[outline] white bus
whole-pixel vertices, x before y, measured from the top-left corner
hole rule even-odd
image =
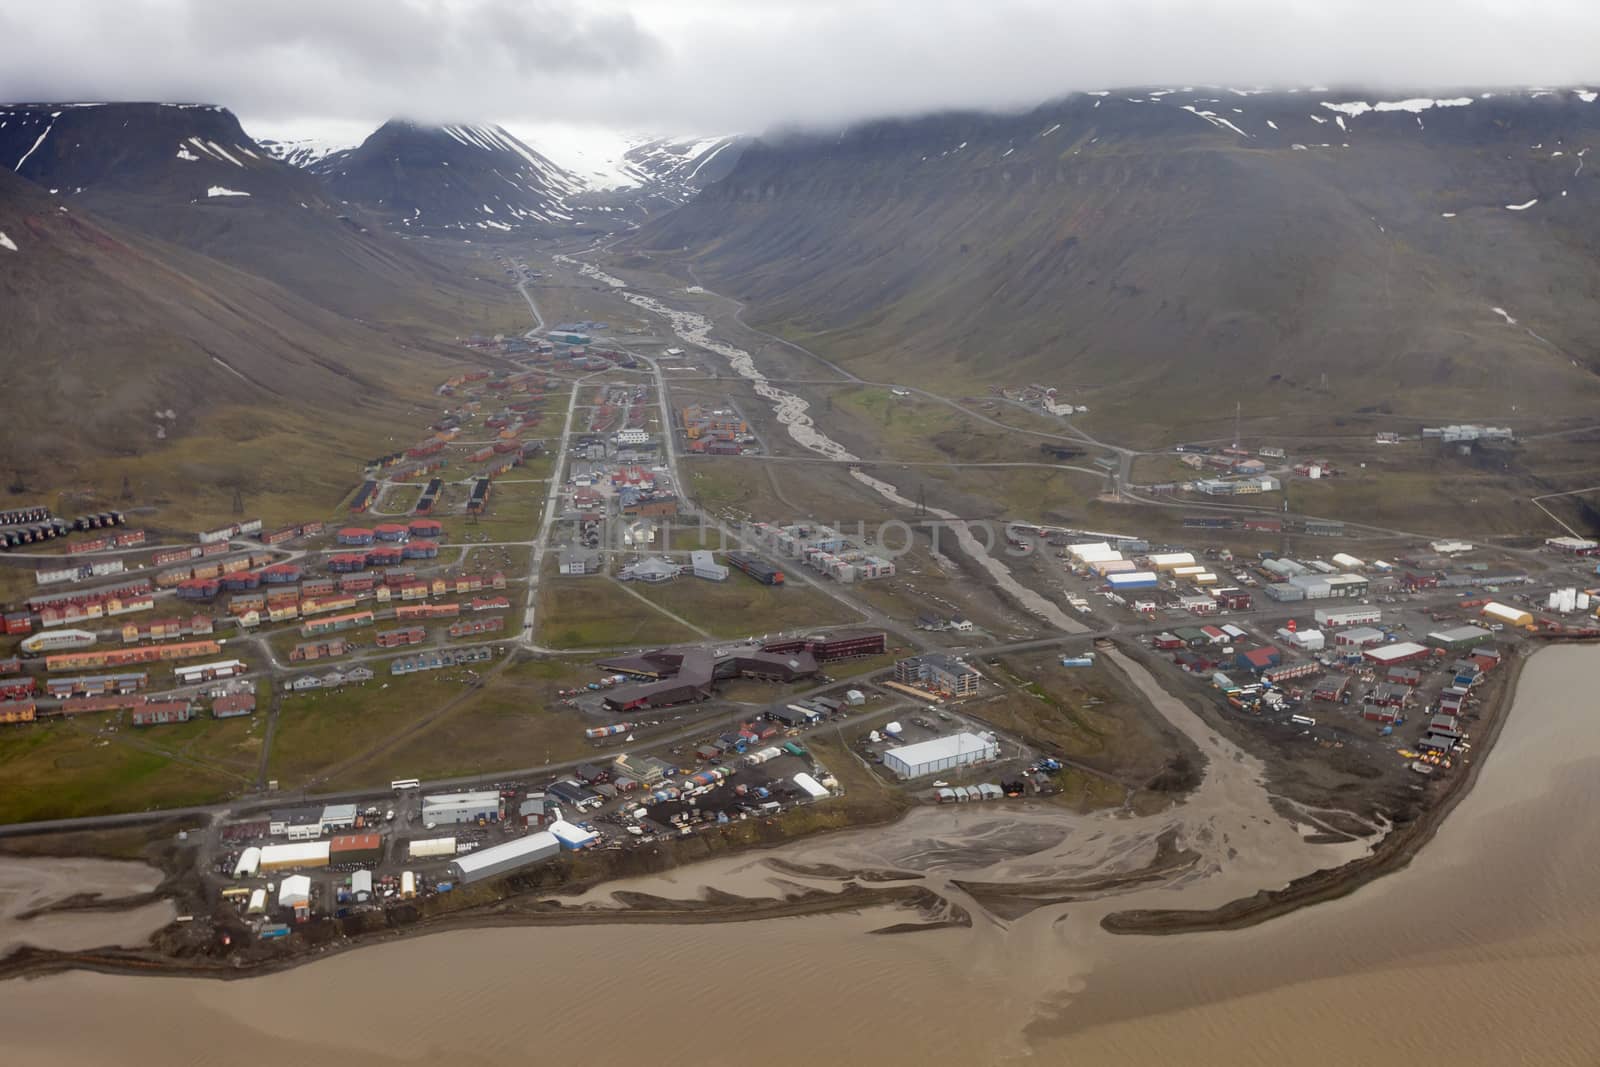
[[[420,781],[417,779],[403,779],[391,781],[391,790],[398,792],[402,792],[408,790],[414,790],[420,788]]]

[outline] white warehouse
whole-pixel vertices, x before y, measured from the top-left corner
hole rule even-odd
[[[498,820],[501,799],[497,791],[468,792],[425,795],[422,800],[421,821],[425,827],[475,822],[481,817],[486,819],[492,816]]]
[[[958,767],[996,759],[999,753],[998,745],[992,738],[967,732],[888,750],[884,754],[884,766],[902,780],[919,777]]]
[[[561,849],[560,841],[550,832],[539,831],[508,842],[459,856],[451,864],[451,873],[462,884],[471,884],[534,863],[550,859],[558,855]]]

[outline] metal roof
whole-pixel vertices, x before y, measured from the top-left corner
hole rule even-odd
[[[455,868],[465,876],[474,872],[490,868],[502,863],[559,848],[561,842],[549,831],[539,831],[520,838],[498,845],[457,856],[454,861]]]
[[[885,757],[892,756],[909,766],[915,766],[968,753],[988,752],[992,754],[996,749],[995,743],[973,733],[964,731],[956,734],[888,750],[884,753]]]

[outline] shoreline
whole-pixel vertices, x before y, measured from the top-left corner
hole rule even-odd
[[[24,946],[0,960],[0,981],[84,970],[100,973],[232,980],[282,972],[343,952],[456,930],[549,926],[653,924],[694,925],[858,912],[877,907],[911,907],[923,912],[923,922],[895,922],[873,933],[896,933],[972,924],[964,909],[925,886],[904,884],[899,877],[883,878],[887,872],[830,870],[843,883],[839,891],[815,890],[776,899],[740,897],[713,892],[693,902],[630,893],[626,907],[565,906],[549,897],[583,892],[634,872],[615,871],[552,885],[507,885],[503,897],[429,914],[413,908],[371,916],[380,926],[324,931],[324,939],[293,951],[254,957],[174,951],[161,940],[173,927],[154,932],[148,946],[63,952]],[[1333,868],[1313,872],[1278,890],[1265,890],[1208,910],[1148,909],[1109,913],[1100,924],[1108,933],[1158,935],[1236,930],[1254,926],[1315,904],[1340,898],[1411,863],[1471,789],[1499,737],[1516,698],[1524,666],[1541,645],[1526,653],[1519,649],[1493,684],[1496,688],[1479,719],[1486,726],[1464,771],[1445,783],[1435,801],[1416,818],[1391,830],[1370,855]],[[148,896],[168,897],[181,906],[185,889],[193,890],[183,875],[163,867],[163,883]],[[999,898],[1015,896],[1041,905],[1049,885],[1022,885],[1010,890],[992,886]],[[768,851],[787,842],[775,841],[738,848],[739,852]],[[37,910],[75,910],[81,903],[57,902]],[[171,850],[163,857],[170,862],[178,858]],[[1149,870],[1132,873],[1144,881]]]
[[[575,907],[533,900],[525,910],[512,903],[508,910],[448,912],[306,948],[293,954],[246,961],[231,958],[174,956],[143,949],[50,950],[24,946],[0,961],[0,979],[36,978],[73,971],[87,971],[111,975],[242,980],[288,971],[329,957],[372,946],[463,930],[596,925],[704,925],[858,912],[877,907],[913,908],[923,913],[927,921],[892,923],[871,933],[897,933],[971,925],[970,915],[927,888],[911,886],[864,887],[852,884],[835,893],[819,890],[774,900],[721,896],[691,902],[637,895],[631,908]]]
[[[1101,928],[1112,934],[1155,936],[1237,930],[1252,927],[1309,906],[1345,897],[1379,878],[1407,867],[1476,783],[1481,768],[1491,754],[1514,705],[1524,666],[1533,655],[1519,652],[1495,683],[1499,688],[1488,705],[1486,733],[1475,740],[1472,756],[1464,770],[1443,787],[1442,794],[1414,820],[1392,828],[1371,854],[1337,867],[1316,871],[1295,880],[1279,890],[1263,890],[1212,909],[1140,909],[1109,913],[1100,921]]]

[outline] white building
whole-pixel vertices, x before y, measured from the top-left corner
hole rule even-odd
[[[457,839],[453,837],[449,837],[414,840],[410,841],[408,847],[408,859],[419,859],[453,857],[457,850]]]
[[[1360,626],[1336,634],[1335,641],[1337,645],[1346,647],[1363,648],[1381,644],[1386,640],[1386,634],[1381,630],[1368,626]]]
[[[280,907],[294,909],[297,914],[303,913],[309,908],[311,889],[311,879],[306,875],[290,875],[281,880],[278,893],[278,903]]]
[[[793,776],[793,781],[813,799],[820,799],[830,796],[829,791],[818,782],[811,774],[802,772]]]
[[[234,878],[248,877],[256,874],[260,864],[262,852],[260,848],[255,846],[251,846],[244,849],[235,865],[233,873]]]
[[[633,428],[625,428],[614,435],[614,441],[620,445],[641,445],[649,442],[650,436],[645,430]]]
[[[996,759],[999,753],[998,743],[989,736],[981,736],[967,731],[950,736],[888,750],[884,754],[884,766],[902,780],[919,777],[962,766]]]
[[[1381,619],[1381,609],[1365,608],[1319,608],[1314,610],[1313,615],[1315,622],[1322,626],[1336,628],[1377,624]]]
[[[710,550],[693,550],[691,554],[691,563],[694,576],[703,579],[715,581],[725,581],[729,576],[730,571],[727,566],[716,563],[714,555]]]
[[[1080,564],[1089,564],[1123,559],[1122,554],[1105,542],[1099,542],[1069,546],[1067,551],[1073,560]]]
[[[1306,651],[1319,651],[1324,649],[1326,642],[1325,636],[1322,631],[1314,629],[1299,630],[1289,635],[1288,640],[1293,644]]]
[[[235,659],[187,666],[178,666],[174,668],[176,681],[181,685],[191,685],[213,680],[228,678],[244,673],[247,668],[242,661]]]
[[[553,858],[559,854],[561,845],[557,838],[548,831],[538,831],[507,842],[460,856],[451,863],[451,873],[460,883],[469,884],[534,863]]]
[[[308,841],[281,845],[270,845],[262,847],[258,868],[263,874],[281,870],[310,867],[323,867],[329,863],[330,847],[328,841]]]
[[[345,829],[353,828],[355,822],[357,810],[355,804],[338,804],[324,807],[319,820],[320,831],[324,833],[330,833]]]
[[[500,797],[497,791],[468,792],[427,795],[423,797],[420,817],[424,826],[446,825],[473,822],[481,818],[498,817],[500,806]]]

